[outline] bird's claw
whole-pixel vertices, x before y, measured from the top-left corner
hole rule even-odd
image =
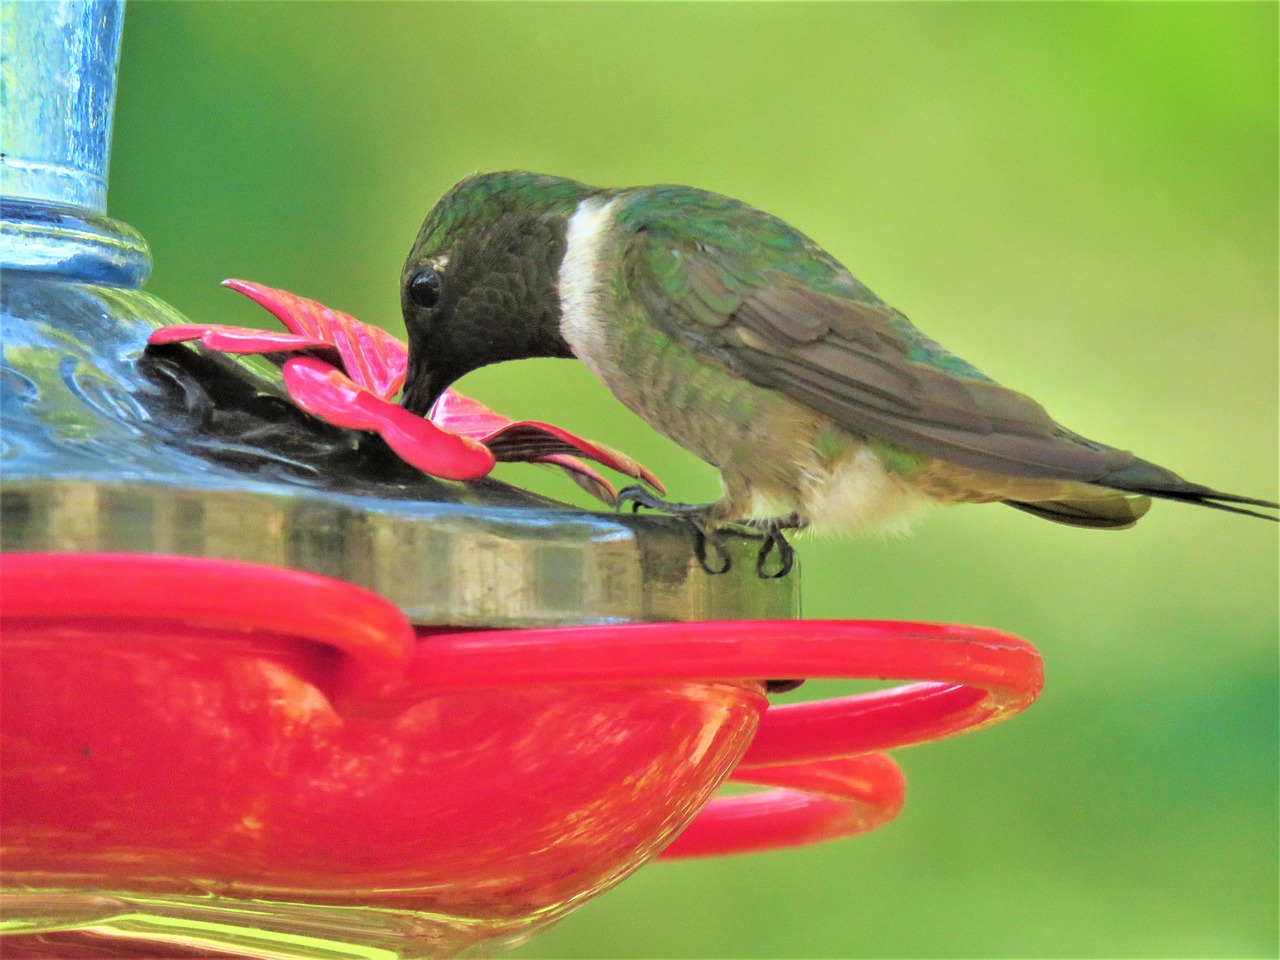
[[[634,514],[642,507],[665,513],[684,520],[693,528],[695,537],[695,555],[702,569],[711,576],[726,573],[732,568],[732,559],[722,537],[708,524],[705,518],[710,504],[692,504],[664,501],[641,485],[631,485],[619,492],[616,499],[616,508],[621,511],[626,503],[630,503]],[[714,566],[709,562],[708,546],[721,563]]]
[[[786,576],[794,566],[794,550],[779,530],[771,530],[765,533],[765,539],[757,553],[756,568],[758,576],[763,579],[774,579]],[[778,553],[779,565],[777,570],[771,573],[767,572],[765,568],[768,557],[776,547]]]
[[[727,573],[732,568],[732,558],[720,535],[707,527],[704,521],[691,514],[687,518],[695,531],[695,555],[704,571],[712,575]],[[722,562],[718,567],[712,567],[708,562],[707,546],[709,545]]]
[[[615,508],[620,511],[626,503],[630,503],[634,514],[642,507],[677,516],[684,516],[705,513],[709,504],[689,504],[662,500],[643,485],[636,484],[625,487],[618,493],[615,502]]]
[[[793,569],[795,556],[794,549],[783,534],[784,530],[802,530],[809,524],[795,512],[786,517],[748,521],[746,526],[763,537],[764,541],[758,551],[756,566],[758,576],[764,579],[775,579],[784,577]],[[766,572],[766,565],[769,555],[776,549],[778,553],[779,565],[775,572]]]

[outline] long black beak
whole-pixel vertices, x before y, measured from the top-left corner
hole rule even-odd
[[[423,366],[410,363],[402,397],[401,406],[412,413],[425,417],[448,386],[450,381],[439,370],[423,369]]]

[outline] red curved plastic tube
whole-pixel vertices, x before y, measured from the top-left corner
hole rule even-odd
[[[867,755],[735,771],[730,780],[780,788],[754,794],[714,798],[660,856],[667,859],[752,852],[826,841],[872,830],[893,820],[901,809],[905,793],[905,780],[898,766],[886,755],[876,753]]]
[[[983,628],[895,621],[737,621],[601,625],[519,630],[464,630],[410,626],[397,608],[368,590],[318,575],[233,561],[132,554],[4,554],[4,616],[40,620],[82,616],[208,624],[307,639],[330,646],[342,654],[331,695],[339,709],[360,709],[410,696],[538,685],[622,681],[846,677],[918,682],[844,698],[771,707],[732,779],[776,788],[762,793],[716,799],[668,849],[667,856],[693,856],[788,846],[866,831],[891,820],[902,806],[904,780],[896,765],[878,751],[967,732],[997,722],[1029,706],[1043,685],[1042,662],[1032,645],[1007,633]]]

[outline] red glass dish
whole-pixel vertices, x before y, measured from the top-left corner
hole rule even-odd
[[[903,800],[902,774],[880,750],[962,732],[998,721],[1030,704],[1042,684],[1040,658],[1026,642],[994,630],[909,623],[762,621],[574,627],[532,630],[455,630],[410,625],[394,606],[362,588],[306,573],[227,561],[142,555],[27,554],[3,556],[0,835],[11,908],[27,911],[31,934],[8,942],[89,937],[174,944],[172,926],[139,934],[137,916],[177,918],[188,946],[209,932],[209,909],[268,900],[279,916],[252,920],[282,937],[314,936],[315,918],[284,924],[295,909],[354,908],[377,912],[377,930],[416,918],[405,936],[431,939],[446,954],[479,942],[516,940],[613,884],[655,855],[690,856],[775,847],[848,835],[892,820]],[[868,677],[925,682],[819,703],[768,707],[761,677]],[[728,777],[773,789],[706,802]],[[106,902],[123,904],[133,926],[100,917]],[[343,935],[374,943],[347,919]]]

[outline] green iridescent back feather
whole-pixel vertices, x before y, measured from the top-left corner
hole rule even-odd
[[[909,347],[909,358],[962,378],[988,382],[992,379],[924,334],[905,317],[887,305],[812,239],[782,220],[735,199],[689,187],[666,185],[619,192],[625,204],[618,216],[618,225],[678,235],[694,246],[717,251],[715,261],[724,296],[694,304],[697,320],[710,326],[721,324],[735,311],[752,287],[784,278],[820,293],[884,309],[886,321]],[[689,296],[687,266],[651,247],[645,261],[673,297]]]

